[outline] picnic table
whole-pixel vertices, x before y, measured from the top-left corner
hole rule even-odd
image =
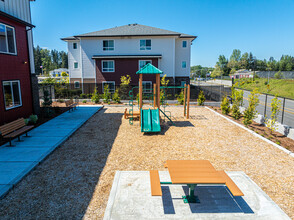
[[[158,171],[150,171],[151,189],[152,195],[162,195],[161,188],[161,184],[186,184],[189,188],[189,195],[183,197],[184,203],[198,203],[200,202],[198,197],[194,195],[195,187],[199,184],[225,184],[229,189],[233,196],[242,196],[244,195],[234,182],[230,178],[224,171],[217,171],[213,166],[208,160],[167,160],[165,165],[168,169],[171,178],[171,182],[159,182],[159,176]]]

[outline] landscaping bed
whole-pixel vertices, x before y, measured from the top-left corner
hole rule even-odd
[[[253,121],[252,124],[247,126],[249,129],[264,137],[281,146],[294,153],[294,140],[291,139],[275,131],[271,132],[271,130],[267,127],[261,124],[259,124]],[[231,114],[228,115],[222,114],[221,108],[219,107],[209,107],[212,109],[223,115],[240,124],[246,127],[243,123],[243,116],[239,117],[241,118],[237,120],[233,118]]]

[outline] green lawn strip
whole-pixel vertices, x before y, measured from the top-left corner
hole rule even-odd
[[[237,88],[249,90],[253,90],[254,88],[258,88],[260,93],[266,93],[283,97],[290,98],[294,99],[294,80],[288,79],[270,79],[269,82],[269,89],[266,82],[269,81],[265,78],[259,78],[254,80],[256,81],[252,81],[252,79],[244,79],[236,80],[235,83]]]

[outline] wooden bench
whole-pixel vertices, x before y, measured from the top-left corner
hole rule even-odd
[[[0,131],[2,138],[7,139],[9,139],[10,146],[12,146],[11,144],[11,140],[16,137],[18,137],[18,141],[20,141],[20,135],[24,134],[25,133],[27,137],[27,132],[33,128],[35,126],[26,126],[24,118],[21,118],[6,124],[2,126],[0,126]]]
[[[159,174],[158,170],[152,170],[150,171],[150,175],[151,191],[151,195],[154,196],[162,196],[162,192],[160,183]]]
[[[72,99],[65,101],[66,108],[67,107],[69,107],[69,112],[72,110],[76,109],[76,107],[78,103],[73,101],[73,99]]]
[[[228,188],[234,197],[235,196],[244,196],[244,194],[242,192],[229,176],[223,171],[217,171],[221,176],[221,177],[225,179],[226,183],[225,183]]]

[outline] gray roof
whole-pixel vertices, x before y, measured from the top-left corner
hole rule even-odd
[[[65,38],[62,38],[62,40],[73,40],[77,38],[84,37],[114,37],[133,36],[178,36],[182,38],[192,38],[194,39],[198,37],[196,36],[190,35],[172,31],[162,29],[138,24],[129,24],[127,25],[121,26],[103,30],[87,33],[69,37]]]

